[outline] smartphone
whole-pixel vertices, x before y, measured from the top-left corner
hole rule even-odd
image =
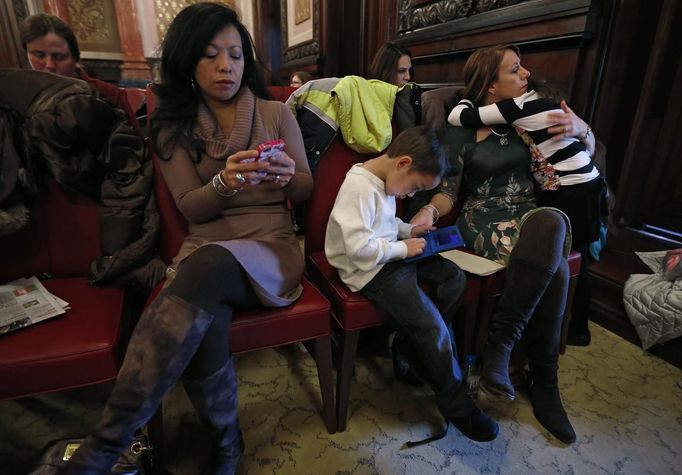
[[[279,152],[284,150],[285,146],[285,142],[281,139],[277,139],[260,144],[257,149],[259,154],[258,161],[269,160],[269,158]]]

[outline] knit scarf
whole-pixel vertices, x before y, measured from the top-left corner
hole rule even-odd
[[[204,140],[206,156],[211,159],[222,160],[239,151],[250,150],[252,137],[264,137],[263,123],[256,116],[256,97],[247,86],[243,86],[235,98],[237,107],[234,124],[228,138],[225,134],[212,111],[204,103],[200,104],[195,132]]]

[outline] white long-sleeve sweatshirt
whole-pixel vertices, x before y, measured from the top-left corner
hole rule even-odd
[[[366,169],[360,164],[356,164],[349,170],[343,183],[340,188],[328,222],[325,238],[325,254],[331,265],[337,268],[341,279],[352,291],[359,291],[379,272],[386,262],[403,259],[407,256],[407,245],[398,239],[410,238],[412,227],[395,216],[396,208],[395,197],[386,195],[384,181]]]

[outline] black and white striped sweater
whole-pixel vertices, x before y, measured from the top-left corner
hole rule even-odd
[[[554,125],[548,118],[548,114],[552,112],[561,112],[559,104],[549,99],[541,97],[536,91],[530,91],[518,97],[504,100],[490,105],[476,108],[470,100],[462,99],[449,115],[448,122],[453,125],[474,128],[504,124],[516,126],[528,132],[530,136],[547,161],[553,165],[562,186],[568,186],[588,182],[599,176],[599,172],[593,164],[585,145],[581,141],[574,137],[551,140],[552,136],[547,129]]]

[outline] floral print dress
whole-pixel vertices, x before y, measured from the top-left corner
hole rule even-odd
[[[524,214],[536,208],[536,186],[530,172],[531,155],[528,148],[514,130],[510,128],[507,145],[502,145],[498,136],[491,134],[479,143],[475,143],[475,130],[458,127],[448,127],[443,140],[449,145],[452,158],[460,157],[463,164],[463,178],[462,183],[466,197],[464,204],[456,223],[460,229],[467,245],[479,255],[506,265],[517,236]]]

